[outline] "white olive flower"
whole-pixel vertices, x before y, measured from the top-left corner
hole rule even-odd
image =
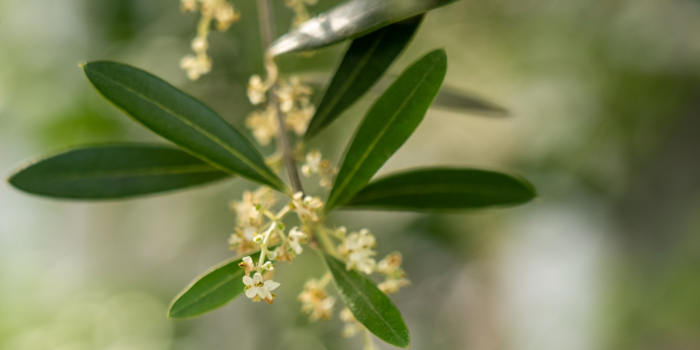
[[[193,55],[187,55],[181,60],[180,64],[181,68],[187,71],[188,78],[191,80],[197,80],[200,76],[210,72],[212,66],[212,62],[210,58],[205,55],[204,56],[200,55],[197,56]]]
[[[320,151],[316,150],[312,150],[307,154],[305,158],[306,162],[302,167],[302,173],[307,177],[309,177],[315,173],[319,173],[322,160],[322,155]]]
[[[345,226],[341,226],[337,228],[336,228],[334,232],[336,236],[337,237],[342,238],[344,239],[347,233],[347,229]]]
[[[309,105],[310,100],[309,99],[313,92],[310,86],[304,84],[298,76],[291,76],[288,82],[284,80],[280,80],[280,87],[277,93],[277,95],[280,101],[280,108],[283,112],[288,113],[295,109],[297,105],[303,108]]]
[[[245,270],[245,274],[246,276],[251,272],[257,269],[251,257],[247,256],[243,258],[242,259],[241,263],[239,263],[239,267],[243,268]]]
[[[206,53],[207,49],[209,48],[207,39],[199,36],[192,40],[191,46],[192,50],[196,53]]]
[[[248,116],[246,120],[246,126],[251,129],[255,138],[260,145],[264,146],[269,145],[272,140],[276,138],[279,132],[279,124],[276,115],[276,111],[270,106],[262,111],[255,111]]]
[[[188,78],[192,80],[196,80],[203,75],[210,72],[212,64],[211,58],[207,54],[208,46],[208,36],[212,22],[216,20],[217,29],[224,31],[228,29],[232,23],[239,19],[239,15],[231,5],[224,0],[181,0],[181,9],[185,12],[192,12],[197,11],[198,7],[202,14],[197,27],[197,35],[191,44],[193,50],[197,56],[189,55],[185,56],[181,61],[181,68],[186,70]]]
[[[315,107],[312,105],[306,105],[302,107],[297,109],[293,109],[287,112],[285,118],[285,124],[299,136],[303,135],[306,131],[310,122],[313,117],[315,113]]]
[[[196,11],[197,7],[197,0],[181,0],[181,10],[184,12],[192,12]]]
[[[241,227],[258,226],[261,222],[261,214],[256,202],[256,199],[253,193],[249,191],[245,191],[241,201],[234,201],[231,205],[232,209],[235,211],[237,219],[237,226]]]
[[[354,269],[370,275],[374,270],[377,263],[373,257],[376,253],[373,249],[376,245],[376,239],[368,230],[364,229],[359,232],[352,233],[347,236],[345,240],[338,248],[339,253],[346,259],[346,266],[348,270]]]
[[[290,231],[288,236],[289,238],[288,243],[290,247],[295,253],[296,255],[300,255],[303,251],[301,244],[306,243],[309,236],[297,227],[293,227]]]
[[[274,301],[275,294],[271,292],[278,288],[281,284],[270,280],[264,281],[263,276],[259,273],[255,273],[252,279],[247,275],[243,277],[243,282],[245,285],[244,289],[246,296],[256,302],[263,300],[270,304]]]
[[[402,288],[406,287],[410,285],[410,281],[405,278],[399,278],[395,279],[387,279],[386,281],[379,284],[378,287],[381,291],[387,294],[393,294],[398,292]]]
[[[351,311],[347,307],[341,311],[339,318],[345,323],[345,327],[340,335],[345,338],[349,338],[362,331],[363,327],[355,318]]]
[[[288,247],[283,246],[279,246],[273,251],[274,257],[275,255],[275,260],[280,261],[284,261],[289,262],[291,263],[294,257],[292,252],[289,251]]]
[[[237,234],[239,233],[234,233],[230,236],[229,241],[229,247],[231,250],[235,250],[238,249],[243,241],[239,235]]]
[[[271,189],[266,187],[262,187],[255,191],[245,191],[241,201],[235,201],[230,204],[232,210],[236,213],[237,221],[236,233],[230,238],[230,243],[232,250],[237,248],[241,254],[252,249],[252,244],[263,222],[263,218],[262,211],[267,209],[274,205],[275,197]]]
[[[310,18],[310,16],[306,7],[310,5],[315,5],[317,2],[317,0],[285,0],[285,5],[293,10],[295,14],[293,21],[292,27],[295,28]]]
[[[262,103],[266,101],[266,94],[269,88],[262,79],[259,75],[253,75],[249,80],[247,93],[250,101],[253,105],[257,105]]]
[[[224,0],[199,0],[201,4],[201,11],[204,16],[212,18],[216,17],[218,11],[222,11],[224,7],[229,4]]]
[[[388,276],[394,276],[397,272],[404,273],[400,268],[402,261],[402,256],[400,252],[393,252],[385,257],[385,258],[378,262],[377,267],[377,271]]]
[[[314,322],[320,319],[326,320],[330,320],[335,302],[335,298],[329,297],[322,286],[320,285],[318,280],[314,279],[309,279],[305,284],[304,289],[297,299],[302,303],[301,312],[309,315],[310,322]]]
[[[318,213],[323,206],[322,200],[318,197],[304,196],[302,192],[298,192],[292,196],[292,200],[289,205],[290,209],[297,213],[297,214],[302,221],[312,221],[314,222],[319,220]]]
[[[401,269],[402,257],[399,252],[393,252],[377,263],[376,271],[385,275],[386,276],[386,280],[378,285],[379,289],[388,294],[397,293],[402,288],[410,285],[410,281],[405,278],[405,273],[403,269]]]
[[[232,24],[240,19],[240,13],[237,12],[232,5],[229,4],[225,2],[220,3],[215,12],[215,16],[217,23],[217,29],[222,32],[224,32],[228,30]]]
[[[271,260],[278,260],[277,252],[275,251],[268,251],[267,256],[268,259]]]
[[[320,178],[320,186],[328,188],[332,187],[333,178],[334,178],[338,171],[335,167],[331,166],[330,161],[326,160],[323,160],[320,151],[316,150],[312,150],[305,156],[306,163],[301,167],[302,172],[306,177],[310,177],[314,174],[318,174]]]

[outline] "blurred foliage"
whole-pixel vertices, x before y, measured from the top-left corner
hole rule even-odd
[[[406,269],[415,285],[394,300],[405,312],[415,348],[480,349],[495,337],[499,348],[528,348],[527,344],[503,344],[502,339],[512,339],[511,329],[490,321],[481,308],[496,302],[510,321],[521,311],[500,299],[519,290],[490,292],[496,283],[480,277],[512,251],[503,248],[517,239],[519,225],[551,207],[579,200],[581,212],[603,210],[612,218],[606,232],[605,255],[596,276],[571,276],[595,287],[600,299],[592,325],[581,326],[578,320],[561,319],[558,325],[576,324],[580,337],[597,337],[591,346],[575,336],[568,338],[575,349],[700,349],[700,239],[700,164],[696,150],[700,149],[700,35],[700,2],[693,0],[462,1],[428,16],[412,47],[394,69],[399,71],[426,50],[445,45],[453,62],[446,83],[500,103],[513,113],[511,118],[474,119],[437,112],[427,115],[409,155],[397,154],[388,168],[420,164],[420,160],[519,168],[541,189],[541,198],[531,207],[508,213],[496,210],[460,218],[450,215],[342,214],[374,229],[379,239],[406,253]],[[201,320],[175,322],[165,319],[166,306],[174,293],[194,275],[229,256],[224,243],[235,218],[225,206],[248,184],[237,183],[145,201],[113,203],[93,207],[36,200],[0,186],[0,349],[213,349],[289,349],[291,341],[300,349],[354,349],[361,344],[337,341],[338,323],[308,325],[299,315],[294,293],[304,282],[279,272],[281,282],[290,288],[281,291],[277,310],[237,302]],[[212,34],[213,73],[191,84],[177,66],[194,34],[195,16],[180,13],[175,0],[0,0],[0,168],[5,174],[30,155],[84,142],[152,140],[145,131],[101,101],[75,64],[94,59],[114,59],[146,68],[202,100],[243,131],[243,118],[251,109],[244,96],[249,75],[263,71],[255,7],[252,1],[234,2],[244,16],[229,32]],[[314,56],[290,55],[281,62],[282,72],[325,72],[337,65],[343,44],[317,51]],[[367,103],[354,107],[315,144],[328,146],[337,160],[341,150],[334,141],[348,139]],[[288,29],[292,19],[279,2],[278,32]],[[550,340],[560,333],[555,329],[539,339],[538,349],[557,349]],[[318,259],[311,254],[298,262],[321,274]],[[545,309],[526,315],[530,325],[543,321]],[[322,1],[314,10],[326,10],[339,1]],[[256,331],[264,327],[279,336],[271,337]],[[548,281],[554,289],[572,281]],[[525,280],[525,286],[544,282]]]

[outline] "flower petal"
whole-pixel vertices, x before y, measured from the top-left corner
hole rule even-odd
[[[253,284],[253,280],[252,278],[248,276],[244,276],[243,279],[243,283],[247,285],[251,285]]]
[[[268,291],[272,291],[276,289],[280,286],[280,283],[272,281],[273,280],[267,280],[269,281],[265,281],[264,285],[265,287]]]

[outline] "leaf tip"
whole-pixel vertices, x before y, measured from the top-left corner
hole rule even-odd
[[[519,179],[528,195],[529,196],[528,201],[532,200],[539,197],[539,194],[536,188],[530,181],[525,178],[521,176]]]
[[[198,314],[189,314],[184,312],[185,308],[179,307],[178,309],[178,302],[182,293],[176,297],[174,299],[171,303],[166,314],[167,318],[172,319],[176,319],[181,320],[195,317]]]
[[[6,183],[10,184],[11,185],[16,188],[17,188],[17,182],[16,178],[18,174],[18,172],[16,172],[12,174],[5,179]]]
[[[166,317],[170,319],[182,319],[185,317],[179,316],[175,311],[174,313],[172,308],[167,311]]]
[[[23,165],[18,168],[6,178],[6,182],[16,189],[27,192],[29,191],[25,188],[23,188],[22,180],[23,180],[25,174],[24,171],[28,169],[34,162],[30,162]]]
[[[440,62],[440,63],[444,65],[446,70],[446,68],[448,59],[446,51],[444,48],[442,48],[435,50],[437,51],[438,59]]]

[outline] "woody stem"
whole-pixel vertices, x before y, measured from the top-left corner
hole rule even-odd
[[[269,90],[270,94],[270,103],[273,105],[279,126],[279,134],[278,145],[282,150],[283,156],[294,193],[303,191],[300,179],[294,156],[277,95],[278,86],[276,77],[275,77]],[[270,0],[257,0],[258,9],[260,20],[261,34],[263,45],[265,49],[265,63],[268,70],[268,74],[274,73],[276,76],[276,68],[274,62],[274,58],[268,54],[268,50],[274,38],[276,27],[274,20],[274,11]]]

